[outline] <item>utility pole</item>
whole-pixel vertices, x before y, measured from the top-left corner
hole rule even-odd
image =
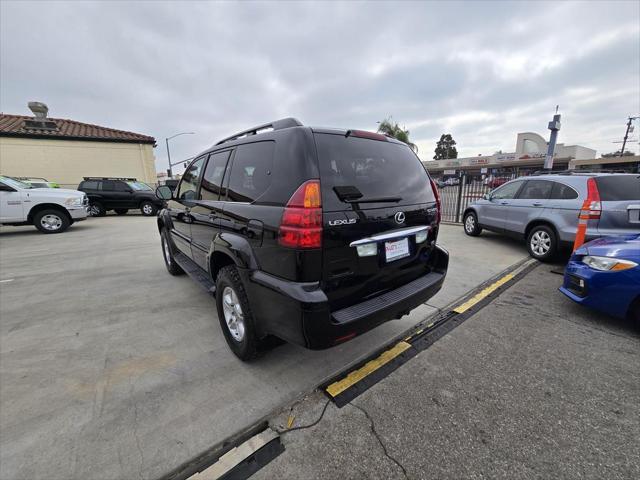
[[[553,166],[553,157],[555,149],[557,138],[558,132],[560,129],[561,125],[560,123],[561,115],[557,113],[559,106],[557,105],[555,114],[552,121],[548,125],[548,129],[551,131],[550,138],[548,145],[548,149],[545,160],[544,165],[544,170],[552,170]]]
[[[171,162],[169,144],[169,140],[170,140],[175,137],[179,136],[184,135],[194,134],[194,132],[181,132],[183,133],[178,133],[166,138],[165,137],[167,153],[168,161],[169,166],[168,173],[169,178],[172,178],[172,168],[173,164]],[[182,162],[178,162],[175,164],[180,163]]]
[[[624,156],[624,153],[626,145],[630,131],[632,131],[632,121],[640,117],[628,117],[628,122],[627,122],[625,135],[623,139],[622,147],[620,153],[620,157]]]

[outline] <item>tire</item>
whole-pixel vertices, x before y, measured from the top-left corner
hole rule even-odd
[[[49,234],[62,233],[70,226],[70,219],[67,213],[61,210],[55,209],[46,209],[35,214],[33,222],[36,228],[43,233]]]
[[[123,215],[127,214],[128,210],[129,209],[115,209],[115,213],[118,215]]]
[[[92,202],[91,204],[90,202],[89,212],[90,216],[97,217],[102,217],[106,215],[106,210],[104,206],[99,202]]]
[[[463,226],[465,234],[469,236],[479,236],[482,231],[482,229],[478,224],[477,216],[475,212],[471,211],[466,213],[463,219]]]
[[[558,252],[558,247],[557,236],[555,232],[551,227],[544,225],[533,226],[527,237],[527,248],[531,256],[539,261],[546,262],[553,260]]]
[[[140,205],[140,209],[141,211],[144,216],[155,216],[157,213],[158,209],[153,203],[146,201]]]
[[[166,268],[171,275],[176,276],[181,275],[185,273],[183,269],[175,262],[174,255],[174,247],[171,241],[168,233],[166,229],[163,229],[161,235],[161,246]]]
[[[219,271],[216,283],[216,299],[219,321],[227,342],[233,353],[242,361],[249,361],[256,357],[261,343],[257,337],[254,318],[242,281],[235,266],[225,266]]]

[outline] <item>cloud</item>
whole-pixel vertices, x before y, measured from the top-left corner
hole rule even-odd
[[[163,138],[184,130],[197,133],[172,140],[172,158],[187,158],[233,132],[280,117],[296,116],[306,124],[375,130],[376,122],[390,115],[409,128],[423,159],[431,159],[435,142],[442,132],[453,133],[462,156],[513,150],[518,131],[536,131],[543,134],[557,103],[564,117],[559,142],[578,143],[606,152],[616,149],[611,142],[622,136],[626,117],[640,112],[640,5],[636,2],[619,2],[612,8],[610,2],[405,2],[325,2],[24,2],[0,2],[0,110],[9,113],[25,113],[28,100],[46,101],[52,115],[155,135],[159,146],[155,151],[158,171],[167,167]]]

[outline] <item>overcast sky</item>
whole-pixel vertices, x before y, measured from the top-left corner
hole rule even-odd
[[[563,117],[558,142],[585,145],[605,154],[621,146],[611,142],[622,138],[627,116],[640,114],[640,2],[469,2],[345,3],[244,2],[240,3],[174,2],[15,2],[3,0],[0,4],[0,111],[28,115],[27,102],[33,100],[47,102],[52,118],[66,118],[152,135],[159,145],[155,150],[157,170],[166,168],[165,136],[191,130],[197,134],[171,140],[172,159],[187,158],[233,132],[290,115],[309,125],[376,130],[376,122],[390,115],[409,129],[423,160],[430,160],[439,134],[451,133],[457,142],[460,156],[491,154],[497,150],[514,151],[517,131],[535,131],[548,138],[546,127],[558,103]]]

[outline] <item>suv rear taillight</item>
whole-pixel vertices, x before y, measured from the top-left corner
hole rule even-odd
[[[284,209],[279,230],[279,244],[286,247],[303,249],[320,248],[322,243],[322,215],[320,185],[319,180],[315,179],[303,183],[292,195]]]
[[[441,204],[439,192],[437,186],[437,185],[434,180],[430,178],[430,181],[433,192],[435,197],[436,203],[436,207],[437,211],[436,216],[436,223],[439,224],[441,220]]]
[[[600,219],[602,209],[599,191],[597,185],[595,178],[587,178],[587,193],[588,211],[584,215],[589,219]]]

